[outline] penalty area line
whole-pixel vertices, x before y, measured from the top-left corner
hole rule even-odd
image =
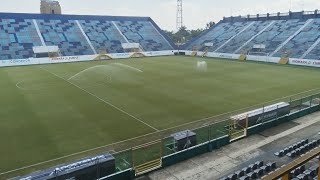
[[[125,64],[119,63],[112,63],[112,64],[127,68],[134,70],[138,72],[141,72],[142,74],[143,71],[139,69]]]
[[[157,132],[161,131],[160,130],[152,126],[140,119],[131,114],[120,108],[107,101],[92,93],[87,90],[84,89],[76,84],[69,81],[48,70],[42,67],[39,67],[43,70],[55,76],[60,79],[64,80],[66,82],[76,87],[81,90],[94,97],[108,105],[132,118],[143,124],[156,131]]]

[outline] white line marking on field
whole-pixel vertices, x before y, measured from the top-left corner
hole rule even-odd
[[[294,94],[287,96],[286,96],[269,101],[268,101],[243,108],[228,112],[213,116],[197,120],[177,126],[175,126],[175,127],[162,130],[161,131],[169,130],[175,128],[176,128],[187,125],[194,123],[203,121],[211,119],[217,117],[229,114],[240,111],[252,108],[257,106],[264,105],[265,105],[274,101],[280,100],[286,98],[287,98],[298,95],[309,92],[317,90],[320,90],[320,88],[317,88],[309,90]],[[215,122],[216,123],[222,122],[226,120],[225,118],[224,120]]]
[[[95,68],[100,67],[106,67],[107,66],[108,68],[108,65],[99,65],[91,67],[90,67],[79,72],[69,78],[68,80],[70,80],[75,77],[82,73]],[[59,78],[61,78],[60,76]]]
[[[148,124],[142,120],[134,116],[120,108],[105,100],[90,92],[77,85],[76,84],[69,81],[48,70],[42,67],[40,67],[40,68],[49,73],[63,80],[76,87],[92,96],[105,103],[106,104],[107,104],[118,110],[123,113],[127,115],[149,127],[158,132],[159,130],[156,128]]]
[[[139,69],[125,64],[119,63],[112,63],[112,64],[124,67],[132,69],[139,72],[143,72],[143,71]]]
[[[21,81],[17,83],[16,82],[16,87],[19,89],[24,90],[28,90],[28,89],[21,87],[20,84],[21,84],[25,81]]]
[[[22,170],[34,167],[41,165],[59,160],[78,155],[93,151],[100,149],[105,148],[109,146],[112,146],[130,141],[141,138],[153,135],[159,133],[169,130],[184,126],[190,124],[203,121],[216,117],[220,116],[239,111],[246,109],[248,109],[259,105],[263,105],[274,101],[280,100],[284,98],[287,98],[305,93],[317,90],[319,90],[320,88],[317,88],[294,94],[273,100],[262,103],[257,104],[249,107],[243,108],[233,111],[214,116],[197,120],[195,121],[179,125],[180,126],[171,127],[160,131],[154,132],[139,136],[131,138],[126,140],[120,141],[114,143],[108,144],[90,149],[83,151],[64,156],[46,161],[45,161],[31,165],[19,168],[5,172],[0,173],[0,175],[3,175]],[[64,80],[64,79],[52,73],[41,67],[39,67],[46,71]],[[214,122],[215,123],[219,123],[224,121],[226,120],[221,120]],[[71,83],[72,82],[67,81],[67,82]]]

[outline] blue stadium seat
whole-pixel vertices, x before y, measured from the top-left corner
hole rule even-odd
[[[0,45],[1,49],[0,54],[0,59],[20,59],[32,57],[33,53],[32,46],[41,46],[41,41],[37,33],[35,26],[31,20],[25,19],[0,19]]]
[[[320,19],[315,19],[314,21],[305,28],[296,36],[281,49],[289,51],[290,54],[293,54],[289,57],[297,58],[300,58],[314,43],[319,37],[320,39],[320,30],[319,32],[320,26]],[[309,56],[312,60],[312,56],[316,55],[316,52],[311,52],[309,55]],[[280,52],[274,55],[277,56],[281,56]],[[313,59],[318,59],[315,57],[313,57]],[[319,59],[319,54],[318,57]]]
[[[310,24],[305,23],[311,19],[309,18],[291,18],[286,17],[282,18],[267,20],[258,20],[252,19],[248,21],[243,17],[239,17],[238,20],[228,21],[222,21],[203,34],[187,43],[183,48],[187,50],[193,50],[196,46],[198,51],[202,51],[206,48],[204,43],[213,43],[213,47],[208,48],[208,52],[229,53],[235,53],[250,52],[254,45],[265,45],[266,47],[261,55],[269,54],[275,57],[280,57],[285,56],[295,58],[300,58],[320,60],[320,43],[317,45],[320,39],[320,18],[313,18]],[[312,45],[316,45],[313,49],[311,50]],[[254,23],[250,26],[247,26],[251,23]]]
[[[231,41],[218,51],[218,52],[225,53],[233,53],[240,47],[244,44],[253,36],[257,34],[267,26],[268,26],[270,22],[268,21],[263,22],[259,21],[256,21],[256,22],[242,33],[237,36],[231,40]]]
[[[62,54],[62,55],[66,56],[81,55],[87,55],[94,54],[88,43],[74,20],[37,20],[38,25],[41,33],[47,46],[58,46]]]
[[[213,29],[198,39],[193,43],[186,47],[188,48],[185,48],[191,51],[194,46],[199,46],[203,48],[198,50],[202,50],[204,49],[203,47],[205,43],[213,43],[213,47],[210,47],[209,50],[211,52],[215,51],[218,48],[225,42],[230,38],[237,34],[238,33],[246,26],[250,23],[246,22],[237,22],[233,23],[221,23],[213,28]]]
[[[38,14],[0,13],[0,60],[17,59],[23,59],[33,57],[33,46],[58,46],[63,56],[90,55],[105,49],[109,53],[123,53],[124,50],[120,44],[128,42],[135,43],[140,43],[141,47],[144,51],[152,51],[173,50],[174,46],[168,38],[163,33],[157,25],[148,17],[130,17],[108,16],[92,16],[70,15],[48,15]]]
[[[124,35],[130,43],[138,43],[142,46],[144,51],[155,51],[168,50],[172,49],[169,44],[163,37],[156,29],[157,28],[153,27],[152,23],[148,21],[117,21],[116,23],[120,30]]]
[[[86,20],[87,21],[81,20],[80,22],[83,29],[86,34],[97,51],[101,49],[105,50],[109,53],[120,53],[124,52],[123,47],[122,49],[121,43],[126,43],[126,40],[124,39],[116,28],[111,21],[93,20],[92,21]]]
[[[273,25],[257,37],[254,39],[243,48],[248,49],[249,49],[255,44],[262,44],[266,45],[265,53],[269,54],[274,52],[276,49],[278,47],[292,35],[297,31],[299,30],[299,28],[305,24],[305,20],[293,19],[289,20],[280,20],[276,21]]]

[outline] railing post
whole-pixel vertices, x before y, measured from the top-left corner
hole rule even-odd
[[[208,131],[208,135],[207,138],[208,136],[208,141],[212,140],[211,139],[211,125],[208,125],[208,129],[207,133]]]
[[[320,170],[318,170],[318,180],[320,180]],[[320,169],[320,158],[319,161],[318,165],[319,164],[318,168],[319,167]]]
[[[166,154],[165,153],[165,149],[164,138],[161,138],[161,148],[162,154],[161,158],[165,156]]]
[[[276,117],[277,121],[279,119],[278,112],[279,114],[279,110],[278,109],[279,109],[279,105],[277,105],[277,110],[276,109],[277,115],[276,113],[277,119]]]
[[[301,97],[300,102],[300,111],[302,110],[302,106],[303,102],[302,104],[303,98],[304,97]]]
[[[131,162],[132,160],[131,164],[133,170],[135,165],[134,160],[134,154],[133,149],[132,147],[130,151],[131,153]]]
[[[164,154],[164,143],[163,138],[161,138],[160,147],[161,145],[160,150],[160,158],[162,162],[162,158]]]
[[[265,105],[263,105],[262,119],[261,125],[262,124],[264,124],[265,117],[264,119],[265,112]],[[248,115],[247,114],[247,116],[248,116]]]

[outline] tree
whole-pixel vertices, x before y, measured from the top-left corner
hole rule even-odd
[[[208,22],[206,25],[206,29],[209,29],[215,25],[216,23],[212,21]]]
[[[194,38],[198,36],[206,30],[204,29],[198,29],[194,30],[191,30],[190,33],[190,38],[188,39],[190,39]]]
[[[183,26],[178,30],[179,31],[175,33],[177,42],[179,42],[183,43],[188,40],[189,40],[190,33],[185,26]]]
[[[212,21],[206,24],[206,28],[204,29],[199,28],[195,30],[188,30],[186,26],[182,26],[177,32],[169,31],[164,30],[164,31],[171,40],[176,43],[184,43],[198,36],[202,33],[204,32],[211,27],[215,25],[215,22]]]
[[[175,36],[173,31],[171,31],[163,30],[163,32],[172,40],[174,39],[174,35]],[[175,41],[174,40],[174,42],[175,42]]]

